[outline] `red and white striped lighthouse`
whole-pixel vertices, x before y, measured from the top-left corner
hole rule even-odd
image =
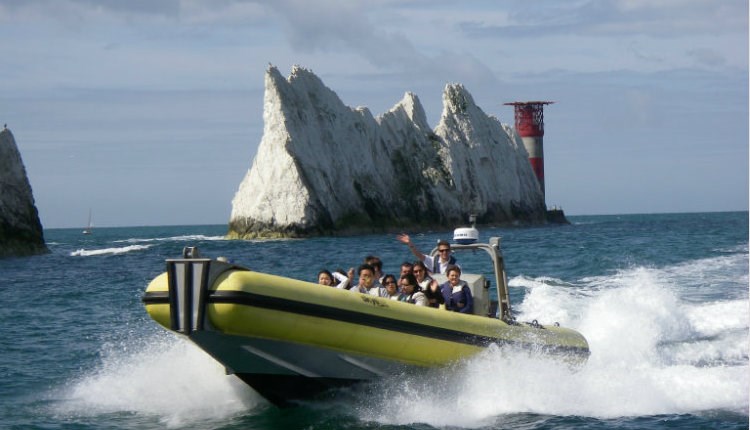
[[[533,170],[539,182],[543,194],[545,193],[544,170],[543,143],[544,130],[543,109],[544,105],[555,103],[551,101],[529,101],[527,102],[510,102],[504,104],[514,106],[515,114],[515,128],[522,140],[529,155],[529,160]]]

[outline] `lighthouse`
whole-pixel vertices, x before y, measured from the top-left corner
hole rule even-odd
[[[541,190],[546,202],[543,147],[544,125],[543,111],[544,105],[555,103],[551,101],[534,101],[518,102],[511,102],[504,104],[514,106],[515,118],[515,129],[521,138],[529,156],[529,160],[536,177],[540,185]],[[558,207],[554,207],[546,210],[546,219],[548,223],[565,224],[569,224],[562,209]]]
[[[552,104],[552,101],[536,101],[518,102],[511,102],[504,104],[514,106],[515,116],[515,127],[529,155],[529,161],[540,185],[543,195],[545,192],[543,147],[544,125],[543,112],[544,105]]]

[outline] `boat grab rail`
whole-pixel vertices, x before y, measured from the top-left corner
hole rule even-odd
[[[450,246],[453,251],[477,250],[484,250],[489,256],[492,263],[495,279],[495,285],[497,289],[499,305],[498,313],[498,317],[507,322],[512,322],[514,319],[511,312],[511,306],[508,288],[507,276],[505,271],[504,260],[501,249],[501,237],[490,237],[488,243],[471,243],[467,244],[451,243]],[[430,251],[430,255],[434,258],[439,258],[438,245]]]

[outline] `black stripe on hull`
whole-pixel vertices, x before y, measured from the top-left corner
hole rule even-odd
[[[236,304],[298,314],[344,322],[429,338],[483,347],[495,344],[499,346],[512,345],[536,349],[548,354],[577,355],[589,356],[588,349],[578,347],[536,344],[531,342],[523,342],[473,334],[455,330],[407,321],[380,316],[367,314],[350,310],[240,291],[211,291],[208,299],[208,303],[217,303]],[[145,304],[169,304],[168,292],[147,292],[142,299]]]
[[[408,334],[448,341],[485,347],[492,343],[501,343],[495,338],[470,334],[465,332],[380,316],[367,314],[351,310],[319,305],[244,292],[217,291],[211,297],[210,302],[217,303],[230,303],[286,312],[349,323]]]

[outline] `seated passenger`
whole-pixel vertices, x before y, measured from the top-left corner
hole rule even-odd
[[[363,264],[358,267],[359,283],[351,288],[349,291],[383,297],[387,294],[385,290],[380,284],[375,282],[375,273],[373,267],[367,264]]]
[[[420,288],[427,300],[427,306],[435,308],[438,308],[445,303],[445,301],[440,287],[437,281],[431,277],[428,273],[427,267],[425,265],[422,261],[418,261],[413,264],[413,269],[414,275]]]
[[[413,274],[413,264],[409,262],[402,262],[400,270],[399,283],[400,285],[400,282],[403,277],[404,276],[408,274]]]
[[[399,300],[409,303],[415,304],[419,306],[427,306],[427,299],[421,291],[413,274],[405,274],[400,280],[402,291],[399,296]]]
[[[382,286],[382,282],[384,275],[382,271],[382,262],[380,258],[376,256],[372,255],[367,255],[364,260],[364,264],[368,264],[373,268],[375,279],[380,286]]]
[[[412,270],[418,284],[424,292],[431,283],[438,283],[428,274],[428,270],[425,264],[421,261],[417,261],[413,264],[413,268]]]
[[[444,297],[446,309],[453,311],[470,314],[473,313],[473,299],[470,288],[466,282],[460,280],[461,270],[458,266],[449,266],[446,271],[448,281],[442,285],[442,293]]]
[[[383,284],[387,294],[387,298],[394,300],[399,300],[399,290],[398,283],[394,275],[389,274],[384,276],[383,280]]]
[[[457,265],[456,259],[452,254],[450,243],[444,240],[438,241],[438,258],[433,258],[432,256],[426,255],[417,249],[415,245],[411,242],[410,237],[406,234],[397,235],[397,240],[407,245],[413,255],[423,262],[431,273],[446,273],[447,267],[451,265]]]
[[[323,269],[318,274],[318,284],[326,286],[333,286],[333,276],[329,270]]]
[[[347,289],[349,284],[349,280],[348,276],[344,273],[342,269],[339,269],[333,273],[323,268],[318,274],[318,284],[322,285],[327,286],[335,287],[341,289]]]
[[[417,284],[426,298],[427,298],[427,306],[434,308],[438,308],[445,303],[445,299],[438,283],[434,278],[427,273],[427,267],[422,261],[415,261],[412,270],[414,273],[414,277],[417,278]]]

